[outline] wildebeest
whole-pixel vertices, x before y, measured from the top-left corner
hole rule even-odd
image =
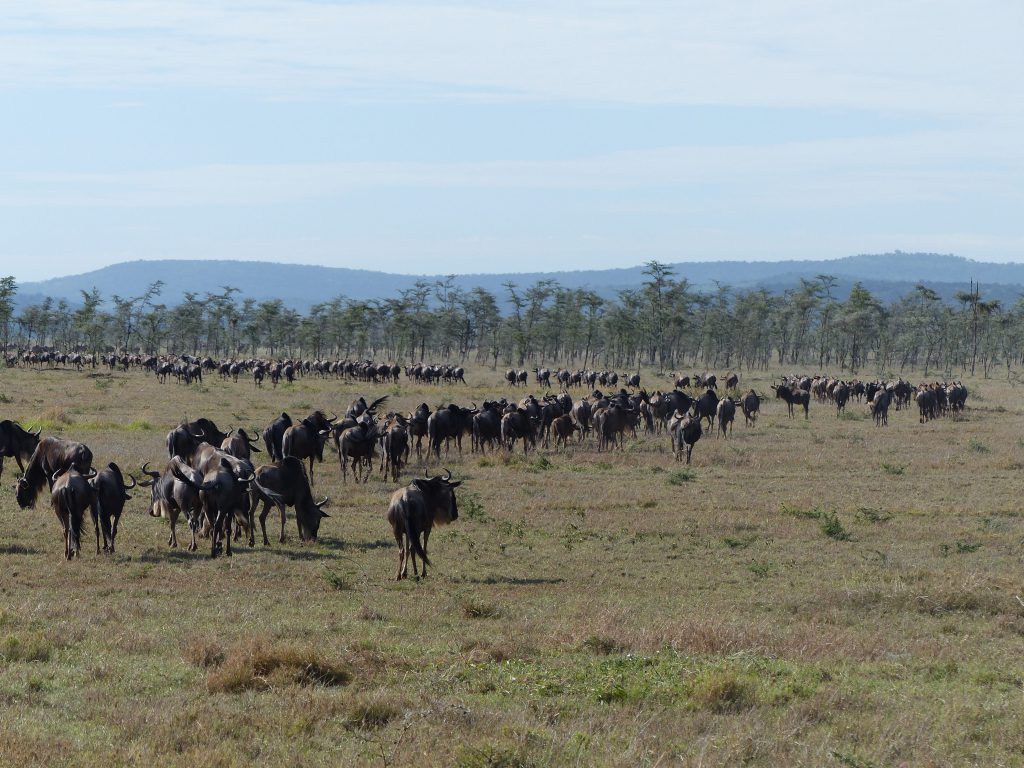
[[[415,444],[418,460],[422,459],[422,439],[427,436],[428,430],[428,421],[432,411],[426,403],[421,403],[414,412],[409,415],[408,419],[409,437],[415,439]]]
[[[725,386],[727,390],[732,390],[737,388],[739,383],[739,375],[734,372],[730,372],[727,376],[725,382]]]
[[[695,415],[699,418],[708,420],[708,429],[712,429],[717,413],[719,399],[716,393],[713,389],[709,388],[694,403],[694,407]]]
[[[507,411],[503,414],[501,422],[501,439],[507,450],[512,451],[517,440],[522,439],[524,456],[528,453],[529,447],[536,447],[536,425],[524,408],[517,408],[513,410]]]
[[[493,448],[495,444],[500,441],[501,435],[502,405],[499,401],[485,401],[479,412],[473,416],[472,422],[473,438],[472,444],[474,449],[484,453],[484,446],[489,445]]]
[[[402,414],[389,414],[385,421],[382,439],[382,474],[386,477],[388,469],[390,469],[393,481],[397,481],[402,469],[408,458],[409,453],[408,422]]]
[[[81,535],[84,513],[87,508],[92,509],[95,517],[95,497],[93,488],[88,481],[96,473],[92,469],[89,474],[83,475],[74,468],[63,468],[52,476],[51,501],[52,507],[62,527],[65,543],[65,559],[70,560],[81,553]]]
[[[130,473],[131,485],[127,485],[120,469],[116,463],[111,463],[90,480],[94,493],[94,502],[92,506],[93,520],[96,532],[97,555],[100,553],[100,537],[102,531],[103,543],[102,552],[114,553],[119,521],[126,501],[133,498],[126,492],[136,487],[136,479]]]
[[[440,452],[441,442],[445,440],[447,448],[448,441],[455,439],[460,455],[462,451],[461,444],[463,435],[472,435],[472,419],[479,409],[460,407],[454,404],[450,404],[445,408],[440,408],[429,416],[427,423],[428,443],[428,455],[432,453],[440,460]]]
[[[186,465],[181,464],[180,470],[189,474],[191,482],[185,482],[177,478],[172,470],[173,458],[162,473],[148,469],[148,461],[140,470],[151,479],[141,481],[139,485],[151,488],[151,498],[147,513],[153,517],[163,517],[168,519],[171,530],[167,545],[177,549],[176,527],[179,514],[184,513],[193,538],[187,550],[194,552],[197,548],[196,535],[198,531],[202,506],[197,488],[203,481],[202,474]]]
[[[689,464],[691,460],[692,449],[702,436],[701,418],[693,414],[675,411],[669,422],[669,430],[673,451],[677,461],[681,461],[685,451],[686,463]]]
[[[16,488],[16,501],[22,509],[34,506],[39,492],[46,482],[52,487],[55,476],[60,472],[73,469],[82,474],[88,473],[92,466],[92,451],[84,444],[55,437],[50,436],[41,439],[28,460],[24,474],[19,478]]]
[[[732,426],[735,418],[736,404],[730,397],[725,397],[718,401],[716,410],[716,414],[718,429],[715,436],[721,435],[726,438],[732,430]]]
[[[231,556],[231,524],[237,510],[247,510],[250,547],[254,544],[252,510],[247,494],[250,485],[254,480],[254,474],[240,477],[236,475],[235,468],[227,456],[221,456],[218,464],[204,473],[201,483],[196,483],[193,474],[186,471],[179,457],[172,459],[172,471],[175,477],[199,491],[204,513],[211,529],[211,557],[215,557],[223,550],[226,555]],[[263,490],[270,497],[276,496],[270,490]]]
[[[760,406],[760,399],[757,393],[751,388],[740,401],[741,409],[744,413],[746,426],[755,426]]]
[[[243,428],[239,428],[235,435],[225,438],[221,444],[221,449],[238,458],[250,459],[252,453],[258,453],[262,450],[254,444],[259,440],[258,434],[254,432],[251,437]]]
[[[809,412],[810,392],[807,390],[782,384],[778,386],[772,384],[772,388],[776,393],[777,399],[782,399],[787,405],[790,418],[794,418],[794,405],[799,405],[803,407],[805,415],[805,419],[809,417]]]
[[[445,525],[459,518],[455,490],[462,482],[451,482],[451,472],[446,469],[446,474],[426,479],[415,478],[408,487],[395,491],[391,498],[387,514],[387,518],[400,549],[396,580],[407,578],[409,562],[411,558],[415,577],[419,575],[416,564],[417,556],[422,562],[422,576],[427,577],[427,567],[430,563],[427,552],[428,541],[433,525]]]
[[[553,420],[552,427],[556,435],[556,448],[560,443],[567,448],[569,440],[575,432],[582,429],[575,423],[570,415],[563,415]]]
[[[870,403],[869,408],[874,420],[875,426],[880,426],[887,425],[888,419],[888,411],[891,400],[891,395],[888,389],[882,388],[876,391],[874,397]]]
[[[298,424],[294,424],[285,430],[282,439],[282,457],[293,456],[300,459],[309,459],[309,478],[312,486],[314,479],[314,461],[323,462],[323,448],[331,429],[332,424],[338,417],[328,417],[321,411],[317,410],[305,418]]]
[[[10,420],[2,420],[0,424],[0,476],[2,476],[4,458],[14,458],[23,474],[25,470],[24,462],[28,461],[39,442],[41,430],[34,432],[25,429],[19,424]]]
[[[347,428],[336,436],[336,442],[343,482],[347,482],[348,464],[351,460],[351,466],[356,482],[360,481],[360,474],[364,475],[363,481],[367,482],[371,473],[374,450],[378,442],[379,434],[376,423],[370,415],[364,414],[355,425]]]
[[[293,425],[292,419],[286,412],[282,412],[280,416],[271,423],[263,432],[263,442],[266,447],[269,458],[273,461],[277,461],[283,458],[282,447],[282,442],[285,431]]]
[[[187,463],[199,445],[205,442],[215,446],[220,446],[232,430],[220,431],[214,422],[204,417],[191,422],[183,422],[176,428],[170,431],[167,436],[167,446],[169,459],[179,455]]]
[[[265,524],[272,503],[280,510],[281,524],[280,542],[285,542],[286,506],[294,507],[299,536],[302,541],[317,541],[321,518],[330,516],[321,509],[330,501],[326,495],[321,502],[315,502],[301,461],[293,457],[287,457],[272,464],[258,467],[255,471],[255,482],[250,485],[249,493],[253,512],[260,502],[264,505],[259,520],[265,546],[269,545]]]

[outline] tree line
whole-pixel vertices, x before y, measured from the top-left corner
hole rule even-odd
[[[800,281],[781,293],[736,289],[721,283],[712,290],[699,290],[662,262],[647,262],[642,285],[608,300],[587,289],[568,289],[549,279],[525,286],[505,282],[502,294],[456,287],[453,278],[435,282],[422,281],[390,298],[355,300],[340,296],[301,312],[276,299],[260,301],[238,297],[238,289],[227,285],[214,292],[187,292],[175,302],[163,296],[159,280],[138,296],[101,296],[98,290],[82,291],[79,305],[49,298],[15,311],[16,282],[13,277],[0,278],[0,328],[4,353],[42,347],[87,353],[134,352],[145,354],[182,353],[227,357],[384,359],[395,362],[472,360],[495,367],[543,365],[632,369],[647,364],[668,372],[690,368],[755,370],[780,365],[802,370],[953,375],[979,372],[986,376],[1003,367],[1008,375],[1024,361],[1024,299],[1011,306],[985,298],[975,283],[949,303],[923,284],[886,305],[858,282],[844,299],[836,296],[837,277],[824,274]]]

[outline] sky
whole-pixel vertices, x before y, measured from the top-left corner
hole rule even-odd
[[[830,258],[893,250],[953,253],[988,262],[1024,260],[1024,4],[1016,0],[862,0],[717,0],[422,2],[299,0],[0,0],[0,273],[34,281],[134,259],[223,258],[344,266],[407,273],[497,272],[622,267],[649,261]]]

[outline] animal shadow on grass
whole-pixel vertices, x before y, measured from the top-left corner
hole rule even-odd
[[[147,563],[156,563],[172,561],[179,562],[191,562],[196,560],[202,556],[202,552],[189,552],[185,549],[148,549],[135,558],[138,562]]]
[[[318,541],[321,546],[327,549],[336,550],[357,550],[363,552],[371,551],[377,549],[394,548],[397,546],[394,540],[380,539],[369,541],[346,541],[339,538],[329,537],[321,537]]]
[[[565,582],[565,578],[555,577],[528,577],[494,576],[479,577],[467,576],[451,579],[454,581],[476,584],[489,584],[487,585],[499,584],[517,586],[546,585],[560,584]]]
[[[33,555],[41,553],[39,549],[18,544],[6,544],[4,545],[0,545],[0,555]]]

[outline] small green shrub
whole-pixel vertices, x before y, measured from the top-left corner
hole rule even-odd
[[[826,513],[821,518],[820,526],[823,533],[828,537],[838,541],[848,541],[851,537],[850,533],[845,529],[838,517],[835,513]]]
[[[683,485],[696,479],[696,473],[689,469],[680,469],[672,471],[668,474],[667,479],[668,484],[675,486]]]

